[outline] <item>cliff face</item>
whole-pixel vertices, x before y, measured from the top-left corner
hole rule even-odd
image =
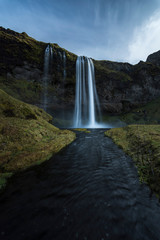
[[[116,113],[127,112],[139,105],[144,104],[160,96],[160,67],[149,62],[140,62],[136,65],[131,65],[127,63],[120,63],[104,61],[95,61],[95,68],[97,85],[98,93],[100,97],[100,101],[103,109],[109,112]]]
[[[97,89],[100,100],[102,111],[106,112],[119,114],[123,112],[128,112],[142,104],[142,105],[160,96],[160,51],[149,56],[146,62],[140,62],[136,65],[132,65],[127,63],[121,63],[106,61],[99,61],[93,60],[95,68],[95,74]],[[15,97],[27,102],[36,104],[40,106],[42,105],[43,86],[44,62],[44,53],[46,48],[49,43],[40,42],[30,37],[25,33],[17,33],[9,29],[5,29],[1,27],[0,32],[0,87],[8,93]],[[49,82],[47,95],[48,99],[48,105],[53,109],[74,109],[76,73],[76,60],[77,56],[60,47],[56,44],[51,44],[53,51],[53,60],[50,67],[49,78]]]
[[[42,104],[43,87],[44,65],[44,55],[46,47],[50,43],[45,43],[37,41],[29,36],[25,33],[18,33],[11,30],[0,27],[0,87],[8,93],[17,98],[26,102],[33,103],[41,106]],[[55,106],[65,104],[68,106],[75,104],[73,99],[75,84],[75,65],[77,56],[64,49],[60,47],[56,44],[51,44],[53,51],[53,58],[52,65],[48,68],[50,68],[48,79],[49,77],[48,94],[48,101],[49,105]],[[65,70],[66,74],[64,80],[64,63],[65,65]],[[63,57],[65,53],[65,64]]]
[[[151,63],[157,66],[160,66],[160,51],[158,51],[154,53],[149,55],[147,59],[147,62]]]

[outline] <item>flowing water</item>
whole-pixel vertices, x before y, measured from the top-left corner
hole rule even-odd
[[[82,127],[94,128],[98,125],[97,123],[96,116],[100,117],[100,106],[97,93],[95,81],[94,65],[92,59],[86,57],[82,57],[80,55],[77,59],[76,66],[76,90],[75,103],[74,124],[73,124],[75,128]]]
[[[65,84],[66,76],[66,55],[64,50],[63,55],[63,81]]]
[[[52,63],[53,59],[53,50],[51,46],[49,44],[46,48],[44,56],[44,65],[43,82],[43,108],[46,112],[48,104],[48,86],[50,78],[50,76],[49,76]]]
[[[77,139],[65,149],[45,163],[39,166],[33,168],[12,178],[6,190],[0,197],[0,240],[7,240],[77,240],[160,240],[160,229],[159,225],[160,219],[160,205],[155,197],[150,195],[150,191],[148,187],[139,183],[136,169],[131,159],[108,138],[104,136],[104,129],[91,130],[91,133],[78,133]]]
[[[63,98],[65,103],[65,99],[66,95],[65,97],[65,91],[66,77],[67,76],[66,69],[66,54],[64,50],[63,53],[63,86],[62,84],[63,90]],[[67,118],[65,112],[65,107],[63,107],[63,109],[61,111],[61,115],[64,122],[65,122]],[[66,128],[66,123],[65,126]]]

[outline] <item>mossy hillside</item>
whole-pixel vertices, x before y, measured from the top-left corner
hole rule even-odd
[[[14,66],[23,65],[24,60],[25,61],[29,61],[28,62],[36,65],[40,68],[43,68],[44,51],[47,45],[47,44],[36,40],[32,38],[25,33],[18,33],[9,29],[7,29],[0,27],[0,53],[1,59],[0,63],[1,71],[6,70],[11,70]]]
[[[120,117],[120,119],[128,124],[159,124],[160,122],[160,107],[159,109],[160,103],[160,98],[154,99],[156,100],[151,101],[143,106],[133,109],[130,113],[122,114]]]
[[[136,82],[138,81],[140,85],[141,83],[139,80],[143,79],[144,75],[145,74],[152,77],[159,75],[160,71],[160,67],[149,62],[145,62],[141,61],[137,64],[136,65],[132,65],[128,63],[124,63],[108,61],[104,61],[100,60],[101,61],[94,60],[95,67],[97,70],[97,72],[104,72],[111,77],[113,76],[113,79],[115,76],[115,80],[120,80],[124,82],[131,81]]]
[[[54,83],[58,83],[64,85],[65,87],[76,84],[75,83],[75,75],[76,63],[77,55],[68,51],[57,44],[51,44],[51,45],[53,49],[53,57],[54,55],[53,68],[54,70],[53,75]],[[66,57],[65,64],[65,69],[66,73],[65,82],[64,81],[64,52]]]
[[[8,78],[4,76],[0,76],[0,88],[13,97],[27,103],[36,104],[41,104],[43,98],[44,92],[43,85],[40,83],[36,81],[30,81],[23,79],[17,79],[12,77]],[[48,98],[55,97],[57,97],[60,101],[62,97],[63,99],[63,95],[61,96],[58,95],[58,90],[59,86],[57,85],[49,85],[48,88],[47,92],[48,94]]]
[[[61,47],[55,43],[46,43],[38,41],[24,33],[20,33],[7,29],[0,27],[0,56],[2,56],[0,60],[0,75],[4,75],[8,72],[12,72],[13,69],[18,66],[23,66],[24,62],[29,64],[29,65],[39,69],[43,71],[44,65],[44,53],[47,46],[49,44],[53,47],[53,54],[54,60],[51,67],[52,71],[50,73],[55,80],[50,82],[54,83],[63,81],[63,71],[64,71],[63,67],[64,63],[63,54],[65,51],[66,59],[66,70],[67,74],[66,79],[66,84],[71,84],[75,83],[75,65],[77,56],[74,54]],[[34,80],[36,79],[31,79]]]
[[[66,130],[60,130],[48,122],[52,121],[52,117],[41,109],[38,108],[38,107],[27,104],[13,98],[4,92],[5,91],[0,90],[0,188],[4,186],[6,182],[6,180],[11,174],[21,170],[23,170],[33,165],[38,164],[50,158],[51,156],[59,151],[68,144],[72,142],[75,138],[75,134],[73,132]]]
[[[1,129],[0,127],[1,135],[1,140],[0,165],[0,169],[1,173],[15,172],[19,170],[22,170],[33,165],[41,162],[51,157],[55,153],[56,153],[60,150],[65,146],[75,139],[75,134],[70,131],[66,130],[60,130],[56,128],[52,125],[43,120],[28,120],[13,118],[0,118],[1,124]]]
[[[53,49],[53,53],[56,55],[59,53],[61,53],[63,57],[63,52],[65,52],[66,57],[68,61],[75,62],[77,58],[77,55],[69,51],[64,48],[61,47],[57,44],[51,44],[51,45]]]
[[[119,128],[112,129],[106,132],[105,131],[105,135],[112,138],[115,143],[123,149],[126,153],[132,157],[135,162],[137,166],[140,179],[142,182],[146,182],[150,187],[153,192],[155,192],[160,198],[160,126],[158,125],[130,125],[130,126]]]
[[[70,128],[71,128],[73,124],[73,123],[72,119],[66,119],[65,117],[63,118],[64,117],[60,118],[61,117],[57,118],[57,117],[53,119],[53,124],[56,126],[60,128],[65,128],[63,127],[67,128],[65,127]]]
[[[109,68],[105,63],[105,61],[95,61],[94,59],[94,63],[95,69],[96,79],[106,79],[110,80],[113,79],[114,81],[127,82],[133,81],[133,79],[125,72],[112,69]]]
[[[11,77],[13,78],[6,78],[6,76],[0,76],[0,88],[13,97],[26,102],[29,103],[33,103],[31,104],[37,103],[39,102],[42,96],[42,93],[43,89],[41,84],[35,81],[35,82],[24,80],[26,79],[18,79]]]
[[[13,117],[23,119],[42,119],[48,121],[46,122],[50,122],[52,119],[52,117],[44,111],[41,109],[37,107],[20,101],[12,97],[6,93],[2,90],[0,90],[0,116],[3,117]]]
[[[154,77],[160,74],[160,67],[149,62],[145,62],[141,61],[139,63],[133,66],[133,69],[132,74],[135,80],[138,79],[139,79],[140,76],[138,76],[142,73],[145,73],[152,77]]]

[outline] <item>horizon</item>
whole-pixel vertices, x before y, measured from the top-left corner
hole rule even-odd
[[[128,62],[131,64],[135,64],[141,61],[146,61],[147,56],[159,50],[160,50],[159,38],[160,34],[160,2],[157,0],[153,0],[151,4],[149,0],[129,0],[117,0],[113,1],[97,0],[76,1],[70,0],[67,3],[63,0],[49,0],[44,3],[42,0],[38,0],[34,3],[30,0],[21,1],[19,0],[15,0],[14,3],[9,0],[1,0],[0,5],[1,11],[0,20],[2,27],[7,28],[20,33],[25,32],[30,36],[39,41],[54,43],[56,43],[61,47],[77,55],[82,55],[90,57],[97,60],[104,60],[120,62]]]

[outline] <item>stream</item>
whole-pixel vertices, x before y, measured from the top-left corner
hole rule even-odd
[[[144,184],[140,184],[138,179],[137,170],[131,158],[125,155],[123,151],[114,144],[111,139],[104,136],[104,129],[94,129],[89,133],[77,132],[77,139],[58,154],[39,166],[33,167],[22,173],[18,174],[11,179],[6,189],[0,196],[0,240],[86,240],[160,240],[160,205],[157,198],[150,193],[150,189]]]

